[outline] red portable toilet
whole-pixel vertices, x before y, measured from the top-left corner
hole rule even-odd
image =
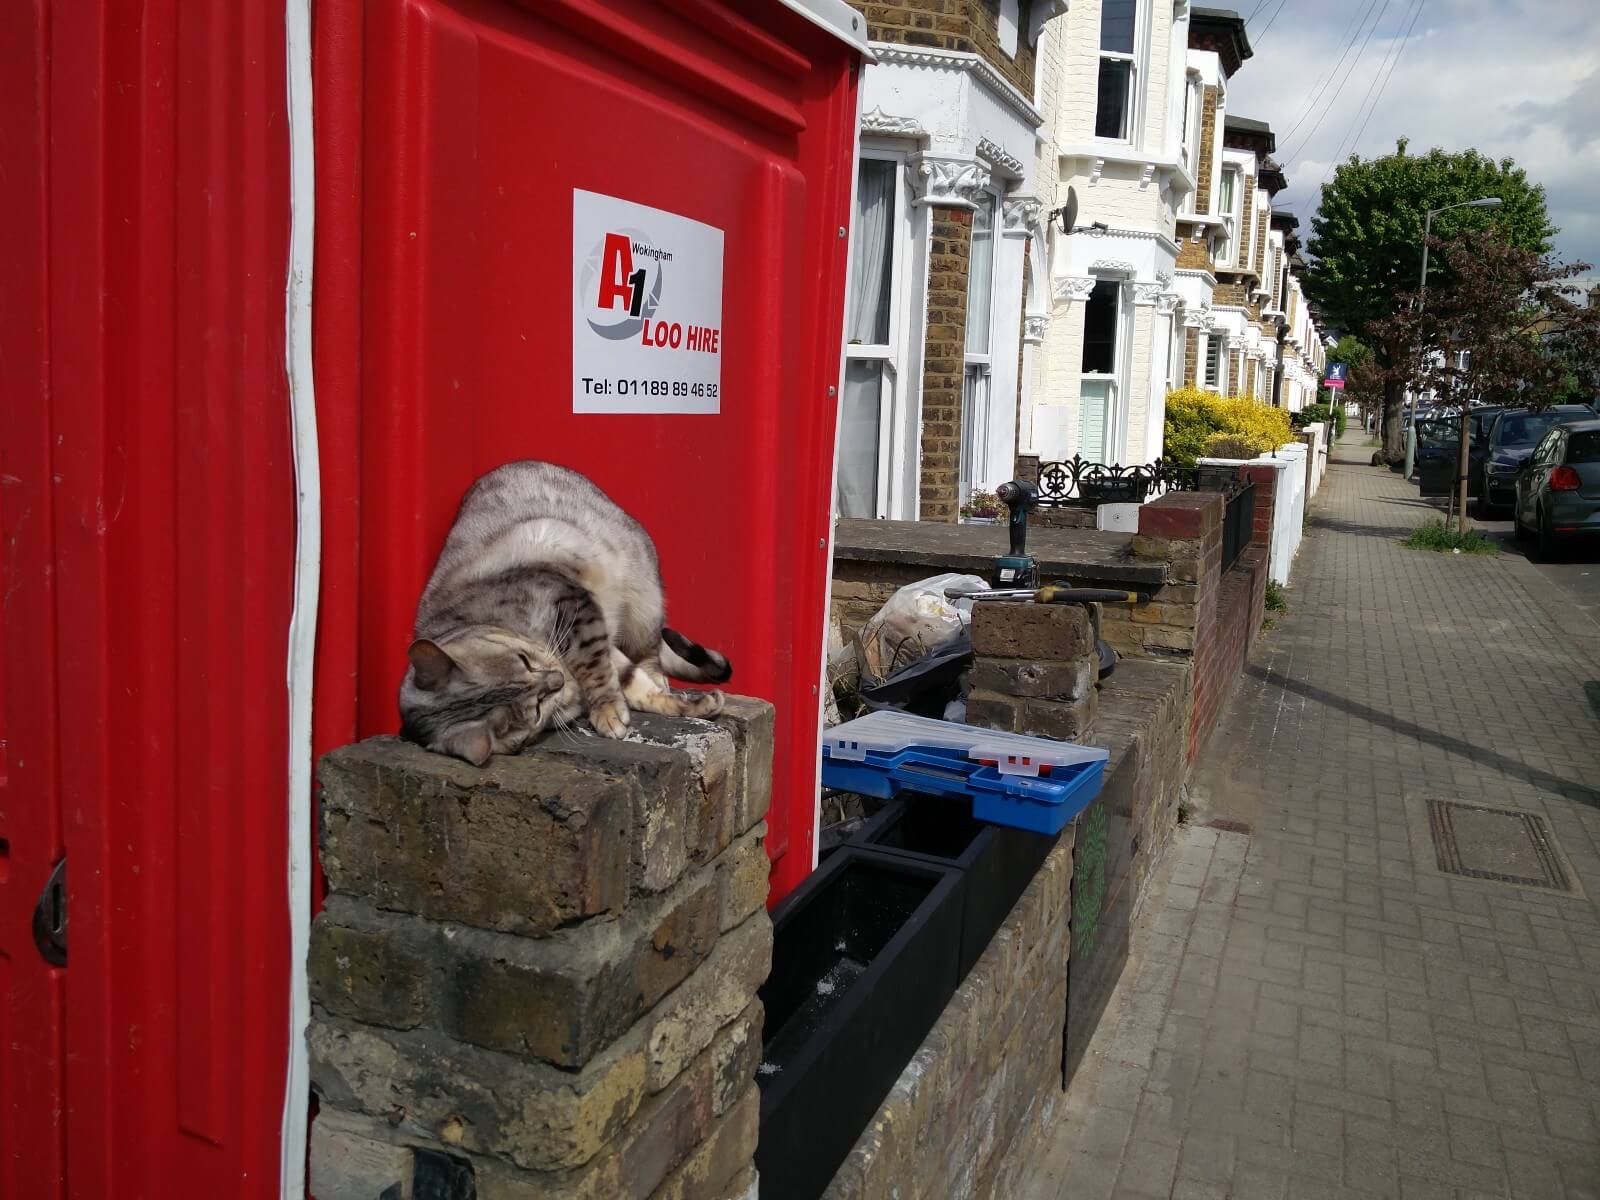
[[[657,543],[672,624],[730,656],[734,689],[772,700],[779,708],[769,842],[776,899],[813,868],[833,461],[863,22],[842,0],[718,3],[708,0],[547,0],[534,4],[425,0],[389,5],[320,0],[316,65],[318,213],[316,372],[328,520],[319,639],[318,750],[396,727],[395,698],[418,595],[464,490],[480,473],[513,458],[545,458],[585,472],[646,525]]]
[[[314,836],[306,771],[314,751],[396,727],[395,696],[417,596],[463,490],[478,473],[515,457],[544,457],[586,471],[646,524],[658,543],[673,622],[731,656],[737,689],[772,699],[780,711],[771,840],[776,895],[804,877],[813,861],[834,426],[863,25],[839,0],[319,0],[307,49],[308,0],[108,0],[0,5],[0,209],[17,249],[0,264],[0,597],[0,1200],[188,1194],[258,1199],[303,1191],[306,872]],[[315,370],[305,356],[308,288],[314,288]]]

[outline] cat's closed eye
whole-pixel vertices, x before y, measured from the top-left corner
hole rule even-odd
[[[524,652],[518,652],[518,655],[525,669],[531,672],[533,669],[533,665],[528,655]]]

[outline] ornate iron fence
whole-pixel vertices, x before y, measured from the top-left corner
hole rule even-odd
[[[1077,456],[1068,461],[1040,463],[1038,483],[1041,505],[1055,507],[1068,506],[1093,507],[1107,503],[1142,503],[1170,491],[1197,491],[1200,487],[1198,470],[1158,460],[1150,464],[1127,466],[1094,463]]]

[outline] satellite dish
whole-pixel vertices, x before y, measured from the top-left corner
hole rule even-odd
[[[1069,185],[1065,206],[1058,211],[1061,219],[1061,226],[1063,235],[1070,235],[1076,227],[1079,210],[1078,199],[1075,188]]]

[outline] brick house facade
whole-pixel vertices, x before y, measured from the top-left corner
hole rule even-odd
[[[1039,113],[1034,103],[1041,28],[1066,5],[1057,0],[851,0],[863,16],[877,61],[865,67],[861,88],[861,151],[854,227],[836,509],[843,516],[954,521],[970,490],[993,488],[1013,476],[1022,388],[1049,309],[1042,296],[1045,216],[1032,182]]]

